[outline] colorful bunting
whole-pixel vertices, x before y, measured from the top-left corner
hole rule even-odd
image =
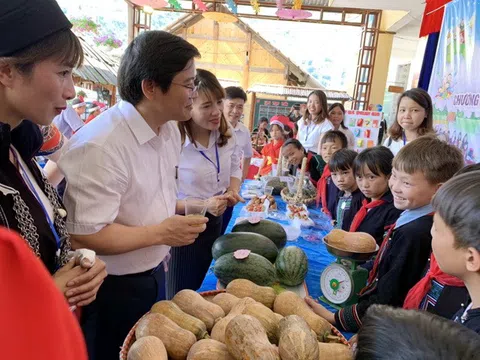
[[[193,0],[194,4],[196,5],[199,10],[203,11],[207,11],[207,7],[203,1],[201,0]]]
[[[256,15],[258,15],[260,11],[260,5],[258,0],[250,0],[250,2],[253,8]]]
[[[237,6],[234,0],[225,0],[227,1],[227,5],[232,13],[236,15],[238,13]]]
[[[294,0],[293,3],[292,9],[295,10],[301,10],[302,6],[303,0]]]
[[[178,1],[179,0],[168,0],[168,3],[175,9],[182,9],[182,7]]]

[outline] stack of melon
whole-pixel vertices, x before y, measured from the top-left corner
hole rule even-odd
[[[246,220],[236,225],[230,234],[223,235],[215,241],[212,247],[212,255],[215,260],[214,273],[220,283],[226,286],[234,279],[247,279],[261,286],[270,286],[277,282],[290,286],[296,286],[303,283],[308,271],[308,263],[306,254],[300,249],[296,247],[283,248],[286,244],[286,234],[282,226],[272,221],[262,220],[253,224]],[[250,250],[246,256],[239,257],[235,255],[237,250]]]
[[[150,312],[139,321],[135,333],[136,339],[128,353],[128,360],[280,360],[351,360],[353,356],[349,347],[338,342],[330,343],[325,341],[336,341],[340,339],[331,335],[331,327],[328,322],[313,312],[299,296],[292,292],[286,291],[278,295],[269,287],[262,287],[242,278],[229,283],[225,293],[218,294],[210,302],[192,290],[183,290],[176,294],[172,301],[160,301],[153,306]]]

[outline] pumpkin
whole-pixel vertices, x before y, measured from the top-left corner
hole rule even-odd
[[[227,324],[225,335],[225,342],[230,353],[236,360],[280,360],[277,348],[269,342],[269,341],[266,333],[260,322],[255,318],[248,315],[237,315]]]
[[[297,315],[303,318],[309,326],[317,335],[318,340],[324,342],[326,336],[330,335],[331,331],[331,325],[325,319],[314,313],[312,309],[306,304],[304,300],[295,293],[290,291],[285,291],[276,296],[274,307],[274,311],[284,316],[293,315]]]
[[[267,334],[269,341],[274,344],[278,344],[278,339],[277,335],[279,327],[279,319],[272,310],[260,303],[256,303],[252,304],[248,304],[244,309],[243,314],[251,316],[255,318],[261,323],[265,330]]]
[[[186,359],[190,349],[196,341],[195,335],[189,331],[180,327],[167,317],[161,314],[150,313],[140,320],[136,328],[135,334],[137,339],[147,336],[155,336],[161,340],[165,346],[169,357],[175,360],[182,360]]]
[[[232,308],[240,299],[237,297],[231,294],[227,293],[220,293],[215,296],[212,300],[213,303],[219,306],[223,309],[225,314],[228,315],[230,312]]]
[[[170,301],[159,301],[152,306],[151,311],[153,313],[158,313],[167,316],[171,320],[181,327],[191,332],[195,335],[198,340],[205,338],[208,335],[205,323],[198,319],[182,311],[174,302]]]
[[[244,279],[236,279],[229,283],[226,289],[227,293],[231,294],[239,298],[249,297],[261,303],[271,309],[272,309],[276,296],[276,294],[273,288],[269,287],[260,286],[248,280]]]
[[[212,329],[215,322],[224,317],[225,313],[221,307],[208,301],[195,291],[186,289],[177,293],[172,300],[180,309],[186,313],[199,319],[204,322],[208,331]]]
[[[353,360],[354,358],[352,350],[347,346],[343,344],[331,343],[324,343],[318,342],[319,350],[319,355],[318,360]]]
[[[164,345],[160,339],[154,336],[145,336],[135,341],[128,351],[127,360],[168,360],[167,352]]]
[[[211,332],[211,338],[220,342],[225,343],[225,331],[228,324],[235,316],[242,314],[247,305],[256,303],[256,301],[252,299],[247,297],[239,300],[233,307],[228,315],[217,322],[214,326]]]
[[[188,354],[187,360],[235,360],[229,353],[225,344],[212,339],[203,339],[194,344],[191,348]]]
[[[340,229],[335,229],[325,236],[326,242],[330,245],[334,247],[339,249],[356,253],[370,253],[375,251],[377,246],[375,239],[370,234],[362,232],[355,232],[351,233]]]
[[[316,335],[312,334],[311,330],[305,320],[299,316],[295,315],[290,315],[281,320],[279,326],[279,353],[282,360],[318,360],[319,356],[319,349]]]

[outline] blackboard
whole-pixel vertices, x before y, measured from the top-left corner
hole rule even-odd
[[[266,117],[270,120],[273,116],[278,115],[283,115],[288,116],[289,113],[292,106],[299,103],[299,101],[292,101],[273,99],[265,99],[256,99],[255,107],[254,112],[254,127],[258,127],[259,119],[262,117]]]

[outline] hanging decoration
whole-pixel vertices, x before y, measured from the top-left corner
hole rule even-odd
[[[306,19],[311,17],[312,13],[308,11],[302,10],[301,9],[304,0],[293,0],[292,9],[284,9],[284,0],[276,0],[278,10],[277,10],[276,14],[278,17],[283,19],[298,20]]]
[[[232,13],[233,13],[235,16],[238,12],[237,6],[234,0],[226,0],[227,4],[227,5]]]
[[[168,3],[164,0],[132,0],[133,3],[139,6],[149,6],[154,9],[157,9],[167,7]]]
[[[193,0],[194,3],[200,11],[206,11],[208,10],[206,4],[201,0]]]
[[[254,10],[255,14],[258,15],[260,11],[260,5],[258,0],[250,0],[251,5]]]
[[[179,0],[168,0],[168,3],[175,9],[182,9],[182,7],[178,1]]]
[[[303,4],[303,0],[293,0],[293,2],[292,9],[295,10],[301,10],[302,4]]]

